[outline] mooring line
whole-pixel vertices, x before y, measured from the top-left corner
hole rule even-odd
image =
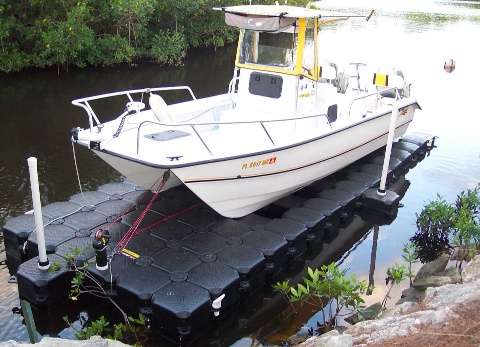
[[[163,175],[158,178],[152,186],[141,195],[133,204],[120,215],[110,224],[103,230],[107,230],[118,221],[135,206],[139,203],[138,202],[142,200],[143,198],[163,177]]]
[[[78,182],[81,193],[84,203],[86,206],[88,205],[84,196],[83,189],[82,190],[79,174],[78,167],[77,163],[75,150],[73,141],[72,143],[72,146],[74,161],[77,177]]]
[[[124,249],[128,243],[135,234],[137,230],[154,201],[166,183],[170,175],[166,172],[160,177],[163,178],[161,183],[158,187],[155,193],[152,197],[147,207],[143,210],[141,214],[127,232],[117,244],[114,248],[114,253],[120,254]]]

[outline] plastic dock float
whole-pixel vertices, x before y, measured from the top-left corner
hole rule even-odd
[[[381,199],[371,199],[380,182],[383,148],[336,173],[312,184],[252,214],[235,220],[222,217],[207,206],[185,187],[177,187],[161,193],[151,205],[139,227],[142,232],[132,238],[121,254],[114,256],[105,271],[95,267],[97,250],[93,247],[96,231],[108,228],[110,240],[107,246],[107,254],[112,255],[114,248],[144,211],[154,195],[128,181],[103,185],[96,190],[74,195],[66,202],[56,202],[42,207],[46,248],[49,259],[61,263],[57,271],[39,270],[38,265],[38,243],[33,214],[25,214],[8,220],[3,227],[9,271],[17,276],[19,296],[39,309],[54,307],[68,298],[73,274],[65,259],[75,248],[82,252],[76,259],[78,266],[88,263],[87,271],[128,314],[135,315],[141,313],[150,318],[153,329],[176,341],[193,340],[210,326],[216,318],[225,316],[242,302],[250,300],[268,284],[284,279],[284,273],[295,264],[302,266],[306,254],[318,255],[325,243],[331,243],[361,213],[395,216],[400,195],[390,191]],[[433,136],[422,134],[410,134],[394,144],[386,182],[396,183],[413,163],[425,157],[425,152],[433,148]]]

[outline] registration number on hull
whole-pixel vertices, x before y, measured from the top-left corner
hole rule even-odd
[[[276,157],[272,158],[257,161],[249,163],[246,163],[242,165],[242,170],[247,169],[254,168],[260,166],[274,164],[276,161]]]

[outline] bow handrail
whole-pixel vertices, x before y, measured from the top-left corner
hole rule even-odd
[[[89,119],[90,132],[93,132],[93,121],[95,120],[96,124],[99,125],[102,124],[88,102],[94,100],[104,99],[105,98],[126,95],[132,103],[134,101],[130,94],[147,93],[159,91],[182,90],[188,90],[193,100],[197,100],[192,90],[189,86],[174,86],[170,87],[164,87],[148,88],[132,90],[116,92],[98,95],[82,98],[76,99],[72,101],[73,105],[81,107],[87,112]]]

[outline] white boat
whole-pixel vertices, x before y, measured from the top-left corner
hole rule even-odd
[[[410,86],[400,71],[392,68],[373,71],[363,64],[353,63],[343,71],[335,64],[326,60],[317,44],[318,29],[327,22],[347,19],[356,15],[277,5],[249,5],[220,8],[226,15],[226,23],[241,29],[233,77],[225,94],[197,99],[191,89],[185,86],[142,89],[118,92],[74,100],[73,104],[84,108],[89,118],[89,128],[75,128],[71,141],[88,147],[119,172],[142,187],[151,188],[164,172],[170,171],[170,177],[163,189],[183,184],[221,215],[232,218],[241,217],[256,210],[346,166],[386,144],[391,114],[394,105],[399,108],[395,137],[403,136],[419,105],[410,95]],[[91,101],[121,96],[129,101],[124,112],[110,121],[101,124],[91,106]],[[167,105],[158,93],[181,89],[190,91],[192,101]],[[149,96],[149,108],[144,102]]]

